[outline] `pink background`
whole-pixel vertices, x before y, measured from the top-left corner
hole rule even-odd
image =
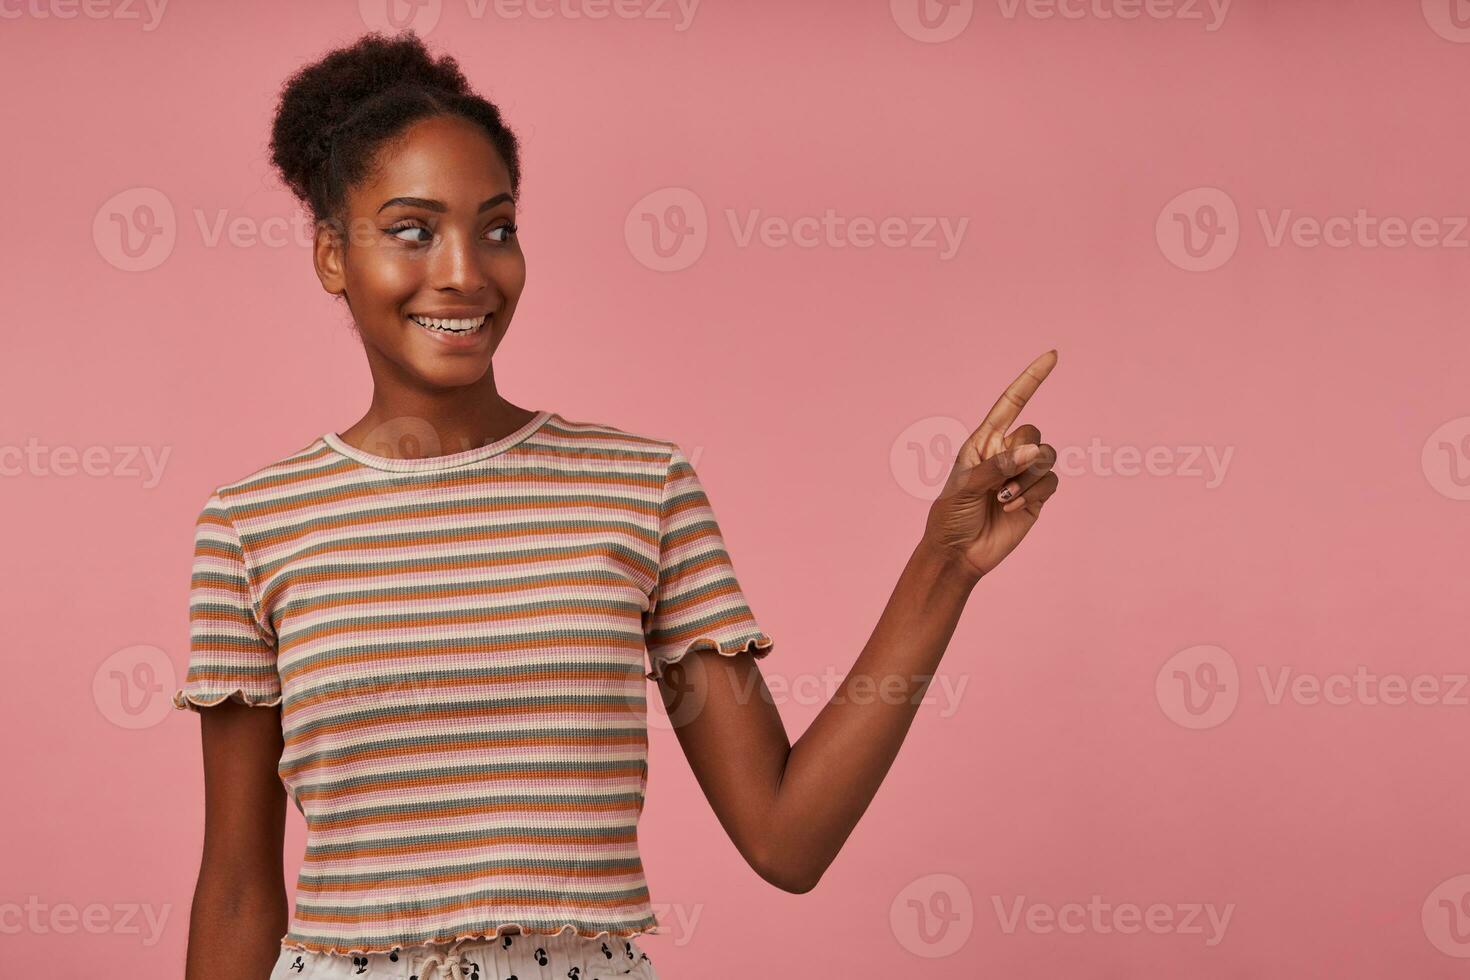
[[[794,740],[822,706],[802,685],[837,680],[864,644],[919,533],[944,454],[1033,355],[1056,346],[1061,362],[1025,414],[1054,446],[1155,453],[1155,472],[1130,476],[1077,456],[1031,537],[975,594],[892,773],[835,864],[809,895],[776,892],[744,865],[695,785],[672,733],[654,723],[650,793],[641,833],[651,893],[669,933],[640,940],[664,977],[1460,977],[1470,972],[1470,781],[1465,780],[1465,632],[1470,400],[1466,385],[1466,92],[1470,47],[1444,1],[1238,0],[1212,31],[1209,8],[1110,19],[1128,0],[1089,0],[1074,19],[991,0],[947,12],[969,20],[949,41],[923,36],[912,2],[703,2],[684,30],[673,6],[590,20],[591,0],[565,0],[541,18],[447,1],[419,9],[426,39],[456,57],[524,138],[527,288],[495,373],[510,400],[681,442],[704,477],[751,606],[777,644],[763,668]],[[219,215],[248,230],[296,213],[265,158],[273,95],[290,70],[375,24],[372,3],[171,3],[151,28],[148,8],[102,4],[92,18],[55,0],[5,6],[6,350],[0,368],[8,681],[0,691],[11,751],[0,847],[0,934],[8,976],[38,975],[51,958],[118,979],[180,976],[203,825],[198,723],[165,703],[186,662],[191,524],[210,489],[358,419],[371,393],[358,343],[311,273],[306,246],[208,240]],[[959,251],[822,238],[814,248],[739,241],[726,217],[823,215],[968,221]],[[650,269],[643,214],[664,215],[670,187],[688,190],[707,213],[703,252],[684,269]],[[1337,246],[1270,237],[1283,213],[1320,220],[1364,213],[1434,230],[1446,243],[1387,247],[1356,229]],[[1123,933],[1088,919],[1074,932],[1009,921],[1017,902],[1060,912],[1096,900],[1168,907],[1176,927]],[[1331,702],[1273,692],[1282,671],[1326,681],[1361,669],[1440,695],[1388,705],[1372,685]],[[134,272],[115,225],[161,197],[172,210],[173,249]],[[1176,928],[1192,903],[1231,911],[1223,938]],[[1224,233],[1191,272],[1180,222]],[[156,481],[128,460],[137,446],[168,455]],[[285,859],[293,882],[303,836],[293,809]],[[95,475],[56,471],[92,447]],[[1207,680],[1220,667],[1216,703],[1178,679]],[[1211,481],[1203,450],[1230,459]]]

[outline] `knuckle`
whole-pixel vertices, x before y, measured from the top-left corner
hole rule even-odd
[[[1048,453],[1046,447],[1042,447],[1040,454],[1027,468],[1028,472],[1039,477],[1051,472],[1056,460],[1055,453]]]

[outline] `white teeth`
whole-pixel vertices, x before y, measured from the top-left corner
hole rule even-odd
[[[454,319],[432,318],[415,315],[409,317],[420,325],[429,329],[453,333],[470,333],[479,329],[485,322],[487,316],[465,319]]]

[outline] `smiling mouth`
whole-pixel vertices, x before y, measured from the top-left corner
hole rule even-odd
[[[462,336],[473,334],[479,331],[493,314],[487,314],[472,318],[439,318],[410,314],[408,318],[425,329],[437,332]]]

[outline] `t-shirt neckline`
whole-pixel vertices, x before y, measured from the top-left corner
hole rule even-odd
[[[556,413],[549,410],[538,410],[530,420],[518,429],[491,443],[452,454],[413,458],[399,458],[376,455],[348,444],[336,432],[328,431],[321,436],[322,442],[338,453],[370,467],[387,471],[402,472],[440,470],[453,468],[494,456],[522,442],[536,431]]]

